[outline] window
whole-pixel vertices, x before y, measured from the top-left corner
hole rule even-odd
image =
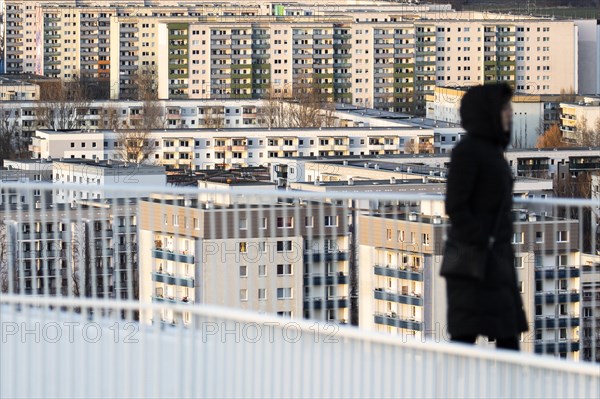
[[[242,253],[247,253],[247,242],[240,242],[239,245],[239,252]]]
[[[512,243],[515,244],[522,244],[524,239],[524,234],[523,232],[513,233],[513,238]]]
[[[523,268],[523,257],[519,256],[515,256],[514,261],[514,267],[517,268]]]
[[[248,294],[247,289],[240,289],[240,300],[243,301],[247,301],[248,299]]]
[[[392,229],[388,229],[390,228],[386,229],[387,240],[390,241],[391,241],[392,237]]]
[[[266,293],[266,289],[264,288],[259,288],[258,291],[258,299],[261,300],[266,300],[267,298]]]
[[[558,314],[564,316],[566,316],[568,314],[567,311],[567,305],[563,303],[558,305]]]
[[[288,241],[277,241],[277,252],[284,252],[291,251],[292,249],[292,241]]]
[[[292,312],[290,311],[278,311],[277,314],[278,316],[285,317],[292,317]]]
[[[568,263],[568,256],[566,255],[557,255],[556,258],[556,266],[566,266]]]
[[[519,291],[520,293],[524,293],[524,283],[523,281],[519,281],[518,283]]]
[[[243,230],[247,229],[247,219],[240,219],[240,223],[239,227],[242,231]]]
[[[558,231],[557,234],[557,242],[567,242],[568,240],[568,232],[566,231]]]
[[[592,317],[592,308],[590,307],[585,307],[582,309],[582,313],[583,317]]]
[[[292,288],[277,288],[277,299],[291,299],[292,297]]]
[[[278,264],[277,267],[277,275],[279,276],[288,275],[292,275],[293,273],[292,265],[290,264]]]
[[[324,223],[325,227],[330,227],[337,226],[337,216],[333,215],[335,216],[325,216],[324,219]]]
[[[405,234],[404,230],[400,230],[399,232],[398,230],[398,239],[397,237],[398,242],[404,242],[405,238]]]
[[[305,219],[305,227],[313,227],[313,216],[306,216]]]
[[[193,218],[193,221],[194,229],[198,230],[200,229],[199,220],[198,218]]]
[[[259,265],[258,268],[258,273],[259,277],[265,277],[266,275],[266,265]]]
[[[264,217],[260,219],[260,225],[259,223],[260,229],[266,229],[267,227],[267,218],[264,218]]]
[[[567,329],[565,328],[560,328],[559,331],[559,339],[563,340],[567,339]]]
[[[422,236],[422,245],[426,246],[430,245],[430,234],[428,233],[423,233]]]
[[[240,265],[239,268],[239,276],[242,277],[246,277],[248,276],[247,271],[248,273],[248,269],[246,265]]]
[[[543,243],[543,232],[539,231],[538,230],[535,234],[535,242],[538,243]]]
[[[178,226],[179,222],[179,215],[172,215],[172,222],[173,226]]]
[[[292,228],[293,226],[293,217],[289,216],[285,216],[287,217],[277,217],[277,227],[280,228]]]

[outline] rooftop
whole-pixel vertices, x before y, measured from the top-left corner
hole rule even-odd
[[[142,169],[147,171],[154,170],[157,172],[164,172],[164,166],[160,166],[141,163],[126,162],[119,160],[101,160],[97,158],[95,159],[69,158],[62,158],[58,159],[50,159],[46,161],[58,164],[68,164],[76,166],[82,166],[99,168],[104,169],[113,169],[134,168],[139,170]]]

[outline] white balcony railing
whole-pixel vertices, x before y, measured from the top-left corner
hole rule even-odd
[[[598,354],[597,331],[580,340],[579,314],[597,318],[600,313],[583,309],[581,297],[592,298],[584,306],[599,309],[593,281],[600,281],[596,242],[588,220],[592,200],[515,199],[515,211],[539,215],[531,218],[515,217],[515,228],[523,232],[523,243],[514,245],[516,256],[523,258],[516,269],[531,328],[521,339],[521,354],[490,350],[483,341],[476,348],[449,343],[445,330],[443,281],[438,274],[448,219],[424,213],[437,208],[444,197],[398,193],[310,192],[240,188],[231,191],[167,187],[159,188],[124,183],[92,188],[101,197],[63,205],[54,184],[3,183],[0,189],[0,397],[141,397],[255,396],[282,397],[597,397],[600,387],[600,370],[587,362]],[[546,273],[545,267],[554,266],[559,258],[570,266],[559,273]],[[61,190],[87,191],[85,185],[61,185]],[[569,231],[566,243],[552,240],[564,231]],[[31,256],[55,251],[59,258]],[[291,220],[292,228],[280,229],[278,223]],[[413,233],[415,244],[400,241]],[[126,228],[109,230],[118,223]],[[536,342],[539,329],[544,341]],[[430,245],[420,246],[424,236]],[[576,315],[565,320],[564,313]]]

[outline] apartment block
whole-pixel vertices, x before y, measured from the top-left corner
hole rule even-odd
[[[281,180],[282,185],[290,183],[340,181],[378,179],[388,179],[423,178],[425,182],[444,182],[450,158],[448,153],[399,154],[349,155],[341,157],[330,156],[325,159],[305,156],[301,157],[281,158],[273,161],[269,166],[273,180]],[[552,187],[552,180],[556,177],[562,179],[583,172],[594,172],[598,170],[599,148],[578,148],[561,148],[550,150],[528,149],[510,149],[504,153],[516,180],[515,190],[530,196]]]
[[[221,194],[218,198],[208,199],[178,197],[154,196],[140,203],[140,302],[145,303],[156,301],[167,301],[180,304],[202,303],[228,306],[296,318],[306,317],[340,323],[350,323],[350,274],[352,266],[350,259],[349,213],[344,207],[322,203],[289,204],[277,201],[253,201],[231,192],[231,197]],[[142,312],[141,320],[146,322],[191,323],[189,313],[164,309],[160,315]],[[264,183],[238,182],[223,186],[241,185],[246,188],[260,190]]]
[[[560,124],[560,103],[565,97],[558,95],[546,95],[518,93],[512,98],[513,116],[513,126],[511,147],[516,148],[532,148],[536,146],[538,137],[554,124]],[[459,124],[461,119],[459,111],[462,98],[469,87],[450,87],[436,86],[433,95],[427,97],[427,117],[435,120],[455,123]],[[448,141],[440,143],[442,148],[452,144]]]
[[[76,203],[81,201],[115,199],[123,196],[123,192],[137,187],[160,188],[166,186],[166,176],[164,167],[144,164],[139,164],[110,160],[104,161],[98,158],[94,159],[69,159],[52,161],[53,191],[53,203]],[[74,189],[75,186],[82,189]],[[64,188],[65,184],[69,188]]]
[[[106,297],[128,299],[137,299],[137,224],[135,204],[121,204],[89,201],[75,206],[56,204],[44,200],[29,201],[27,205],[18,203],[0,203],[0,244],[3,250],[3,260],[15,268],[2,267],[2,290],[34,295],[66,295],[78,297]]]
[[[372,156],[402,154],[407,148],[407,143],[420,143],[411,148],[417,152],[429,152],[433,150],[434,130],[398,124],[397,127],[367,128],[350,128],[258,129],[254,128],[238,129],[184,129],[150,130],[144,140],[148,141],[145,163],[158,163],[170,170],[193,170],[265,165],[290,157],[309,156],[318,157],[364,155]],[[34,158],[77,158],[107,160],[122,160],[123,154],[122,144],[128,133],[127,129],[119,131],[95,130],[91,132],[39,130],[33,138],[30,148]]]
[[[128,6],[106,1],[101,8],[94,2],[26,2],[6,0],[6,73],[34,72],[64,79],[83,78],[95,79],[112,98],[135,98],[138,73],[149,73],[157,76],[159,97],[165,99],[236,99],[264,97],[271,88],[278,94],[290,95],[295,85],[310,85],[334,101],[383,110],[426,114],[426,95],[433,94],[435,85],[450,86],[506,81],[518,91],[533,94],[556,94],[564,90],[578,90],[579,81],[591,82],[595,71],[588,67],[578,70],[579,51],[578,32],[590,28],[574,21],[544,19],[472,12],[454,12],[443,6],[382,3],[338,2],[332,10],[319,3],[285,7],[277,3],[257,4],[250,2],[203,5],[192,3],[129,2]],[[590,41],[586,32],[584,47],[598,48],[598,39]]]
[[[265,101],[256,99],[236,100],[232,99],[220,100],[160,100],[147,102],[130,100],[94,100],[71,103],[52,102],[44,98],[44,93],[51,93],[55,88],[56,80],[48,78],[44,80],[34,79],[19,79],[25,83],[32,82],[40,87],[41,103],[37,101],[7,100],[0,105],[0,113],[5,124],[15,127],[16,138],[27,144],[37,129],[58,129],[107,130],[145,128],[145,117],[154,118],[150,127],[157,129],[219,128],[280,127],[294,126],[293,122],[285,121],[271,126],[268,120],[269,106]],[[322,122],[323,127],[375,127],[412,126],[426,128],[442,128],[447,132],[462,131],[454,124],[447,123],[437,126],[430,120],[423,120],[404,115],[344,105],[339,105],[335,110],[327,111],[327,121]],[[45,110],[55,107],[59,109],[52,120],[48,120]],[[20,98],[16,91],[14,98]],[[29,94],[21,90],[20,93]]]
[[[365,212],[358,217],[359,275],[359,323],[363,327],[400,336],[404,339],[418,339],[449,340],[445,327],[446,321],[445,282],[439,275],[445,234],[448,224],[441,201],[423,201],[419,204],[396,202],[376,211]],[[513,212],[515,221],[513,242],[518,283],[530,328],[528,332],[521,335],[521,348],[526,351],[579,359],[581,297],[580,292],[580,253],[577,247],[579,221],[545,216],[518,209]],[[485,345],[491,343],[482,339],[480,343]]]
[[[30,83],[4,77],[0,77],[0,101],[4,102],[7,101],[24,101],[28,100],[32,101],[39,100],[40,96],[39,90],[40,92],[39,86]]]
[[[592,96],[587,96],[574,103],[560,102],[560,127],[564,140],[570,142],[577,142],[581,139],[579,129],[583,128],[588,131],[597,132],[600,128],[600,97]],[[594,140],[590,140],[592,143]]]
[[[600,340],[600,255],[594,255],[582,254],[581,287],[582,306],[581,311],[581,360],[600,362],[600,352],[599,348]]]

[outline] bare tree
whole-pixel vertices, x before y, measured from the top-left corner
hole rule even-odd
[[[300,74],[294,83],[292,90],[292,104],[290,108],[290,114],[291,122],[294,127],[317,127],[321,126],[321,110],[327,101],[327,96],[322,93],[316,85],[312,76]]]
[[[121,119],[119,111],[115,104],[111,102],[104,109],[104,114],[101,120],[98,128],[108,130],[113,130],[115,131],[123,128],[124,126],[123,120]]]
[[[20,118],[11,118],[10,113],[14,111],[10,109],[5,109],[3,103],[0,103],[0,167],[5,159],[10,159],[11,157],[23,155],[26,143],[21,136],[22,130],[16,121]]]
[[[142,108],[137,119],[132,119],[129,125],[125,122],[121,122],[114,119],[118,117],[118,113],[113,117],[107,118],[110,124],[109,128],[117,132],[116,146],[115,146],[117,154],[124,160],[138,163],[142,162],[152,153],[154,148],[151,138],[151,130],[156,129],[164,128],[166,123],[164,108],[158,99],[157,88],[157,74],[155,66],[143,66],[137,72],[134,79],[135,85],[135,95],[137,100],[142,102]]]
[[[143,102],[142,107],[142,117],[140,127],[147,130],[164,128],[165,124],[165,115],[164,108],[160,103],[158,96],[158,83],[157,70],[156,66],[142,66],[137,72],[135,76],[135,81],[137,96],[137,100]]]
[[[151,138],[151,134],[149,130],[141,129],[132,129],[130,130],[121,130],[117,131],[116,148],[117,153],[123,160],[137,163],[141,163],[154,151]]]
[[[269,128],[275,128],[290,127],[289,119],[289,115],[286,111],[288,104],[286,101],[287,99],[284,95],[282,89],[275,89],[274,87],[270,86],[267,90],[264,100],[264,105],[261,109],[261,115],[262,119],[260,122],[262,126]]]
[[[7,231],[6,224],[0,221],[0,293],[7,293],[9,290],[9,279],[8,248]]]
[[[224,107],[221,106],[217,107],[211,107],[204,109],[204,126],[207,128],[221,129],[224,125]]]
[[[335,104],[331,93],[324,92],[313,77],[302,73],[297,78],[290,90],[276,89],[271,86],[267,91],[265,98],[265,104],[262,110],[262,125],[269,128],[301,128],[334,127],[339,125],[339,120],[335,115]]]
[[[36,117],[38,127],[42,128],[59,130],[70,129],[77,129],[83,127],[84,117],[88,111],[91,100],[87,93],[85,85],[80,79],[75,78],[70,80],[56,82],[53,86],[52,90],[48,90],[48,94],[44,100],[40,100],[36,106]]]
[[[137,100],[145,101],[148,100],[154,100],[158,99],[158,89],[157,70],[156,66],[141,66],[137,71],[134,77],[134,83],[136,90],[136,96]]]
[[[560,102],[566,103],[570,103],[575,102],[576,98],[576,94],[573,88],[574,87],[569,87],[569,89],[564,89],[564,88],[560,90],[559,101]]]
[[[155,99],[156,100],[144,100],[142,107],[142,122],[140,127],[145,130],[160,129],[164,128],[166,124],[165,112],[164,107],[160,104],[159,100]]]
[[[409,154],[414,154],[418,153],[418,147],[416,143],[415,144],[414,139],[408,139],[405,143],[404,149],[404,153]]]
[[[583,116],[577,120],[575,134],[575,141],[576,145],[581,146],[587,146],[596,147],[600,146],[600,131],[599,127],[600,121],[600,117],[595,121],[595,125],[593,129],[588,128],[588,122],[586,117]]]

